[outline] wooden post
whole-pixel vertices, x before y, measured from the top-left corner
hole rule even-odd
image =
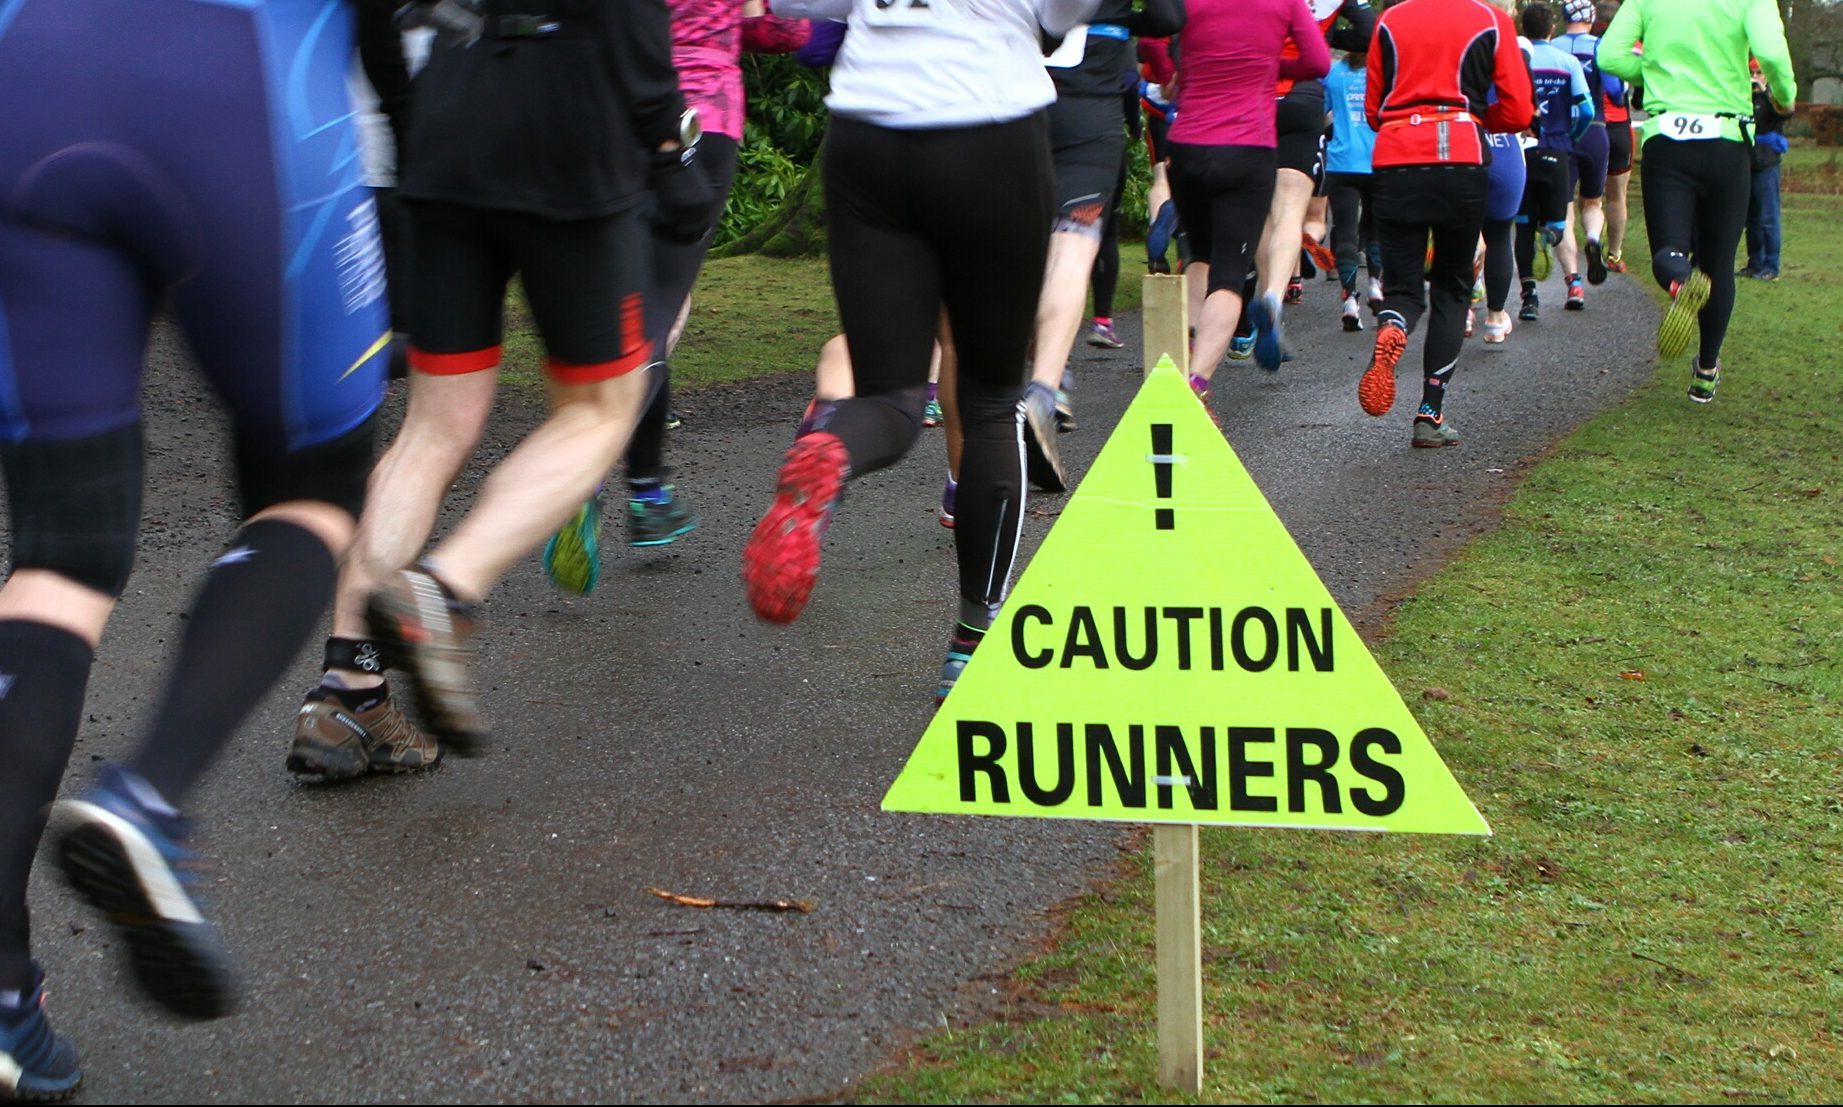
[[[1200,906],[1198,829],[1195,825],[1156,825],[1153,829],[1155,873],[1157,1024],[1160,1083],[1194,1095],[1201,1092],[1203,1069]],[[1189,372],[1189,330],[1186,282],[1182,275],[1148,275],[1143,278],[1142,315],[1144,370],[1149,376],[1162,357],[1169,356],[1181,373]]]
[[[1159,1079],[1162,1084],[1193,1094],[1201,1093],[1203,1070],[1202,1009],[1198,827],[1194,825],[1156,825],[1154,831]]]
[[[1142,332],[1144,359],[1144,372],[1149,375],[1156,366],[1161,356],[1170,356],[1180,372],[1189,373],[1189,330],[1186,279],[1181,275],[1148,275],[1143,278],[1142,293]]]

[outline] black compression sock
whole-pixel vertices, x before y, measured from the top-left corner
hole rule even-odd
[[[292,661],[330,603],[336,570],[333,554],[315,534],[292,523],[270,519],[247,523],[209,570],[193,604],[183,640],[156,721],[132,768],[176,808],[245,716]]]
[[[76,740],[93,652],[86,642],[71,632],[42,623],[14,619],[0,621],[0,765],[6,768],[0,775],[0,990],[28,990],[33,972],[29,950],[29,921],[25,899],[29,875],[47,816]]]

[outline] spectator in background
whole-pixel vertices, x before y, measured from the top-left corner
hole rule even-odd
[[[1782,129],[1791,116],[1775,109],[1759,64],[1751,65],[1754,110],[1755,134],[1751,151],[1752,181],[1746,230],[1747,261],[1740,275],[1763,281],[1777,281],[1780,269],[1781,221],[1780,198],[1780,164],[1789,146]]]

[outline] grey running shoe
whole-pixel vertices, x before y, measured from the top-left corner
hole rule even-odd
[[[1047,492],[1060,493],[1067,489],[1065,470],[1058,451],[1057,391],[1039,382],[1032,381],[1027,387],[1021,402],[1025,418],[1024,424],[1027,475],[1031,483]]]
[[[1412,446],[1418,448],[1438,448],[1457,445],[1462,441],[1458,433],[1443,417],[1433,417],[1417,415],[1414,421],[1411,442]]]
[[[467,758],[485,753],[489,735],[479,707],[473,675],[475,621],[463,606],[453,601],[437,579],[424,570],[402,570],[389,579],[368,600],[367,615],[371,636],[381,644],[392,666],[406,672],[421,719],[454,754]]]
[[[285,764],[291,773],[331,780],[357,777],[371,771],[393,773],[412,772],[434,767],[440,758],[440,745],[434,738],[420,731],[397,709],[386,686],[381,701],[359,712],[349,709],[324,687],[309,692],[297,715],[294,739]]]

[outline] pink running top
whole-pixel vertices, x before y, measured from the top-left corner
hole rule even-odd
[[[697,109],[701,128],[741,141],[745,118],[746,101],[739,60],[742,49],[766,53],[789,52],[804,44],[811,31],[806,20],[789,20],[770,15],[743,18],[741,0],[669,0],[674,63],[686,104]]]
[[[1276,146],[1276,85],[1279,79],[1311,80],[1328,73],[1330,62],[1328,43],[1306,0],[1187,0],[1187,21],[1180,37],[1176,120],[1169,131],[1169,141],[1200,145],[1238,145],[1270,147]],[[1290,34],[1299,46],[1300,57],[1282,60],[1282,44]]]

